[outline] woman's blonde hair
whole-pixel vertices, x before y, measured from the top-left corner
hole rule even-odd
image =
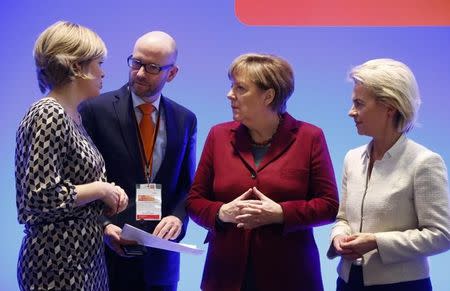
[[[69,83],[77,77],[89,80],[89,76],[85,75],[80,68],[82,68],[94,59],[103,58],[107,55],[107,50],[103,40],[93,31],[85,27],[78,24],[65,21],[58,21],[43,31],[36,41],[33,54],[35,61],[39,86],[42,93],[65,84]]]
[[[294,90],[294,76],[293,71],[289,63],[278,56],[266,54],[248,53],[237,57],[230,66],[228,73],[228,76],[231,80],[236,73],[242,73],[261,89],[264,90],[273,89],[275,92],[274,98],[271,104],[273,110],[279,113],[284,113],[286,110],[286,102],[292,94]]]
[[[373,91],[377,101],[393,107],[397,110],[396,125],[398,132],[408,132],[414,126],[421,102],[418,86],[414,75],[407,65],[396,60],[383,58],[370,60],[352,69],[349,76],[355,83],[359,83]]]

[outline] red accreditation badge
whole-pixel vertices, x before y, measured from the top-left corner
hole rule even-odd
[[[161,196],[161,192],[162,184],[147,183],[149,184],[136,184],[136,220],[161,220],[161,207],[162,201]]]

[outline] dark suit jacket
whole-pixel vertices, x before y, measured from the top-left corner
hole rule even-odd
[[[126,223],[130,224],[151,233],[159,221],[151,221],[139,222],[135,220],[136,208],[135,202],[136,184],[146,182],[143,169],[139,146],[138,128],[133,107],[131,95],[127,84],[118,90],[103,94],[96,98],[83,103],[80,107],[83,123],[91,137],[105,159],[108,181],[114,182],[125,190],[129,198],[129,205],[125,211],[109,219],[113,223],[121,227]],[[165,117],[167,137],[167,146],[161,166],[155,178],[154,183],[162,184],[162,216],[174,215],[183,222],[182,232],[177,240],[181,240],[185,235],[188,219],[185,210],[185,198],[192,182],[195,166],[196,134],[196,118],[194,114],[180,105],[165,97],[161,97],[160,106],[165,113]],[[153,284],[168,284],[177,283],[179,276],[179,253],[154,249],[150,250],[144,261],[149,262],[145,266],[144,277]],[[108,263],[110,272],[118,266],[111,266],[111,259]],[[141,264],[136,263],[136,268],[144,268]],[[135,272],[139,270],[132,269],[124,271]],[[126,274],[116,274],[120,276],[126,278]]]
[[[313,235],[312,227],[332,222],[335,218],[338,207],[338,197],[334,174],[324,135],[320,129],[310,124],[296,120],[285,112],[282,122],[268,150],[258,168],[255,166],[250,139],[246,127],[236,122],[230,122],[214,126],[209,133],[187,202],[187,209],[190,216],[195,222],[209,230],[206,240],[209,244],[202,282],[202,290],[224,290],[231,291],[240,289],[247,271],[247,262],[251,259],[254,278],[257,290],[303,290],[314,291],[323,289],[322,285],[318,252]],[[223,204],[231,201],[254,185],[264,194],[281,205],[284,215],[284,223],[263,226],[253,230],[238,229],[235,224],[216,224],[216,215]]]

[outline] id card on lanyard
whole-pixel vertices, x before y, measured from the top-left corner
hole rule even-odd
[[[162,188],[161,184],[150,183],[153,169],[153,153],[158,133],[160,121],[160,111],[158,111],[157,121],[153,136],[153,143],[150,152],[149,157],[146,157],[142,139],[139,132],[139,140],[140,150],[144,173],[147,183],[143,184],[136,184],[136,220],[161,220],[162,213],[161,215],[162,195],[161,197]]]
[[[161,184],[148,183],[146,184],[136,184],[136,220],[161,220],[161,206],[162,202],[161,195]]]

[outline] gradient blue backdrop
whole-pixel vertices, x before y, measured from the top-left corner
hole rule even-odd
[[[163,30],[174,36],[178,43],[180,71],[175,80],[166,86],[165,94],[194,111],[198,118],[198,159],[210,126],[231,119],[231,111],[226,96],[230,83],[227,77],[227,67],[238,54],[254,51],[277,54],[287,59],[295,70],[296,91],[288,103],[288,110],[294,117],[316,124],[324,130],[331,153],[338,184],[341,177],[342,160],[347,150],[367,142],[369,138],[357,136],[352,119],[347,117],[352,86],[346,79],[346,74],[351,67],[372,58],[391,57],[405,62],[414,71],[421,90],[423,101],[419,119],[421,126],[414,129],[408,136],[442,155],[448,166],[450,159],[449,139],[450,33],[450,27],[397,28],[293,27],[249,27],[239,22],[234,13],[234,1],[228,0],[157,1],[147,0],[116,1],[23,1],[3,0],[0,4],[0,52],[2,67],[0,71],[1,97],[0,118],[1,122],[0,211],[2,234],[0,254],[0,290],[17,290],[16,275],[16,260],[24,228],[17,223],[15,202],[14,161],[15,133],[17,126],[30,104],[42,97],[37,85],[32,54],[33,43],[41,31],[54,22],[62,19],[80,23],[97,31],[107,44],[110,53],[104,65],[106,74],[103,91],[117,89],[128,80],[126,60],[137,37],[150,30]],[[182,255],[180,291],[198,290],[205,256]],[[329,261],[325,256],[330,226],[316,228],[315,234],[321,256],[323,278],[326,290],[334,290],[337,260]],[[430,258],[432,279],[435,290],[448,290],[450,279],[447,268],[450,257],[447,253]],[[203,248],[205,231],[191,222],[184,242],[196,244]]]

